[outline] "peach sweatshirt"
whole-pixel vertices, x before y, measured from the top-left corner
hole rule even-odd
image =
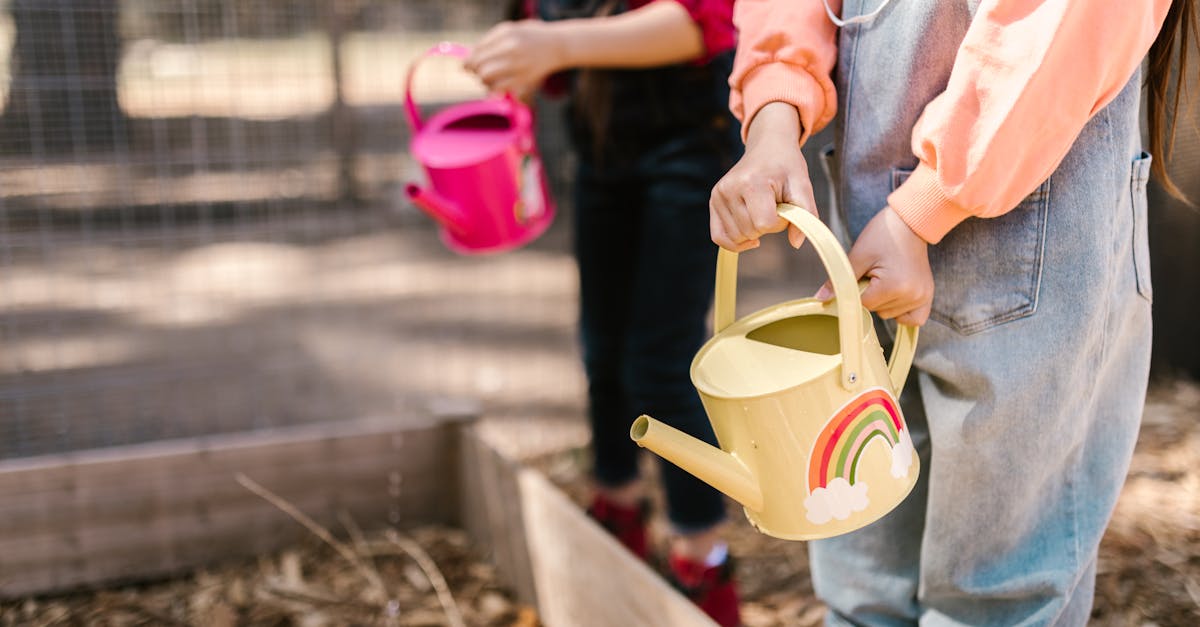
[[[1088,120],[1117,95],[1149,51],[1172,0],[983,0],[958,51],[946,90],[927,104],[912,132],[912,148],[920,163],[911,177],[888,197],[888,203],[926,242],[935,243],[960,222],[971,216],[994,217],[1008,212],[1052,174]],[[730,80],[732,112],[747,122],[769,101],[785,101],[797,107],[804,128],[801,142],[832,120],[838,103],[830,74],[836,60],[836,28],[827,16],[821,0],[737,0],[734,21],[740,32],[737,56]],[[887,13],[904,10],[904,2],[936,0],[896,0],[889,10],[877,17],[873,28],[886,28]],[[841,0],[830,0],[833,11],[840,14]]]

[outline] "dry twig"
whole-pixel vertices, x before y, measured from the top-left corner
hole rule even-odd
[[[160,625],[172,625],[180,627],[187,627],[188,623],[150,607],[143,602],[135,599],[111,597],[103,599],[104,608],[101,614],[110,614],[118,612],[127,612],[144,619],[149,619]]]
[[[365,536],[361,528],[353,518],[348,511],[343,509],[338,512],[338,518],[349,535],[356,550],[359,555],[369,557],[366,552],[367,544]]]
[[[262,592],[286,600],[302,602],[309,605],[329,606],[360,611],[372,611],[376,609],[373,605],[350,599],[341,599],[325,591],[311,588],[301,588],[279,584],[269,583],[259,588]]]
[[[244,487],[269,502],[305,527],[337,552],[342,557],[358,570],[377,594],[379,600],[386,600],[388,596],[382,580],[377,571],[364,565],[353,550],[338,540],[328,531],[290,503],[265,488],[242,473],[237,473],[236,480]]]
[[[445,579],[437,565],[418,543],[391,528],[386,531],[387,538],[415,561],[425,574],[432,585],[447,617],[450,627],[465,627],[460,608],[452,595]]]

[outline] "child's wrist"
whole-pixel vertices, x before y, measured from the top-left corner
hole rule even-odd
[[[778,144],[797,145],[803,133],[803,129],[798,110],[792,105],[782,101],[774,101],[766,104],[756,112],[747,131],[746,142],[747,150],[762,144]]]
[[[579,27],[587,26],[585,19],[570,19],[546,23],[546,30],[547,44],[544,52],[548,62],[553,68],[554,72],[590,65],[588,52],[582,42],[583,38],[575,36]]]

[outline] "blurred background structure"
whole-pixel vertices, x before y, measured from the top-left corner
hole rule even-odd
[[[438,395],[482,395],[507,389],[510,403],[577,403],[580,382],[573,375],[573,272],[561,235],[564,220],[539,246],[503,258],[459,259],[442,250],[430,223],[402,200],[402,184],[424,176],[407,155],[408,126],[402,121],[403,79],[412,60],[439,39],[471,41],[499,18],[500,4],[480,1],[236,0],[13,0],[0,8],[0,430],[0,459],[204,434],[403,412],[400,406]],[[417,99],[432,106],[483,92],[451,59],[424,63],[415,88]],[[553,132],[545,134],[552,175],[560,182],[567,158]]]
[[[1162,186],[1152,182],[1148,189],[1149,214],[1148,219],[1151,265],[1155,290],[1154,315],[1154,338],[1152,370],[1158,377],[1181,376],[1200,381],[1200,326],[1196,322],[1196,312],[1200,310],[1200,277],[1196,274],[1200,265],[1200,71],[1196,71],[1196,59],[1200,57],[1200,42],[1193,41],[1189,74],[1186,83],[1185,97],[1190,94],[1192,100],[1178,114],[1175,140],[1167,168],[1172,179],[1191,203],[1168,195]]]
[[[430,222],[403,199],[403,184],[424,177],[407,153],[409,129],[402,116],[404,78],[413,60],[439,40],[473,41],[500,18],[501,4],[479,0],[13,0],[0,8],[0,425],[0,459],[291,424],[403,413],[403,408],[439,396],[471,396],[488,400],[490,417],[581,417],[583,393],[575,346],[575,272],[568,248],[568,178],[572,168],[555,103],[544,103],[539,141],[562,206],[554,228],[532,247],[502,256],[461,259],[443,249]],[[454,59],[434,58],[422,63],[413,92],[426,109],[484,93]]]
[[[466,0],[13,0],[0,7],[0,423],[0,459],[167,438],[396,412],[398,406],[441,394],[485,397],[493,415],[580,415],[583,394],[574,351],[574,271],[567,246],[569,175],[572,167],[553,103],[544,103],[540,138],[550,175],[564,206],[552,231],[535,245],[510,255],[459,259],[442,249],[428,220],[403,201],[402,185],[423,175],[407,154],[408,129],[401,116],[403,80],[412,60],[439,39],[470,42],[500,17],[501,3]],[[1200,329],[1189,321],[1198,304],[1196,285],[1198,213],[1156,191],[1152,221],[1158,289],[1156,368],[1200,373]],[[482,89],[450,58],[424,63],[415,86],[417,100],[431,106],[478,95]],[[743,273],[752,280],[812,283],[812,272],[780,251],[761,254]],[[1176,148],[1175,178],[1200,199],[1200,145],[1193,113]]]

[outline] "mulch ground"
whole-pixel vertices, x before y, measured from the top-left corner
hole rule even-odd
[[[472,548],[462,530],[430,526],[401,533],[394,531],[352,535],[353,540],[339,541],[340,551],[314,537],[309,542],[252,560],[233,562],[167,582],[0,604],[0,626],[75,626],[122,627],[176,625],[227,627],[246,625],[313,627],[341,625],[376,625],[394,627],[430,627],[465,625],[476,627],[537,627],[539,623],[534,609],[514,603],[511,593],[499,583],[495,570]]]
[[[535,609],[518,604],[461,530],[439,527],[362,534],[348,524],[335,548],[313,536],[310,542],[252,560],[229,563],[166,582],[0,604],[0,626],[49,625],[149,626],[154,625],[269,625],[315,627],[335,625],[538,627]],[[1200,623],[1200,449],[1200,385],[1179,382],[1154,386],[1148,399],[1143,427],[1126,486],[1102,545],[1092,625],[1103,627],[1191,627]],[[812,594],[805,543],[778,540],[755,532],[734,509],[725,535],[738,558],[745,627],[804,626],[820,624],[825,610]],[[586,453],[576,448],[541,457],[532,462],[580,503],[586,499]],[[656,517],[652,533],[661,540],[667,534],[664,520]]]
[[[1200,466],[1200,385],[1184,382],[1156,383],[1149,392],[1143,424],[1128,479],[1101,547],[1092,623],[1093,627],[1193,627],[1200,624]],[[743,599],[742,617],[746,627],[801,627],[821,624],[826,610],[814,596],[808,566],[806,543],[778,540],[753,531],[737,506],[730,506],[731,525],[724,533],[738,562],[738,573]],[[586,454],[561,455],[539,462],[548,475],[582,505],[587,499]],[[660,547],[667,533],[666,521],[657,517],[652,529]],[[646,474],[654,473],[650,463]]]

